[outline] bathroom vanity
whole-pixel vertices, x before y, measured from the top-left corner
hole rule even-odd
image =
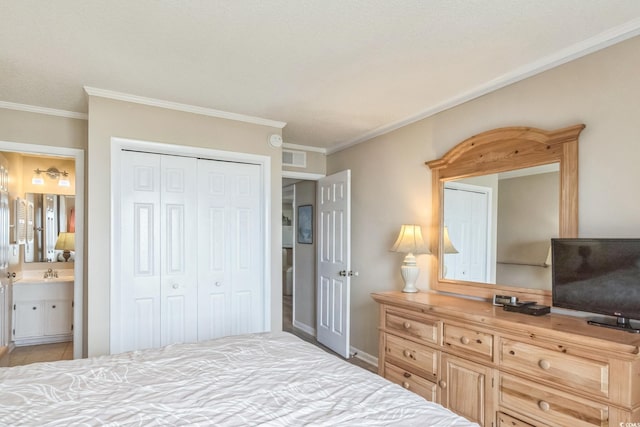
[[[13,286],[13,324],[12,334],[15,345],[20,346],[71,341],[73,337],[73,278],[63,277],[51,277],[46,279],[40,278],[24,278],[15,282]]]

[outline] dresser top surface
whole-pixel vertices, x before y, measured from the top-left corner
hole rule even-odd
[[[502,329],[515,333],[524,333],[532,337],[537,335],[554,336],[558,338],[566,338],[569,333],[571,338],[577,338],[585,344],[600,347],[609,347],[610,350],[640,357],[640,334],[631,333],[587,324],[587,319],[554,313],[538,316],[506,311],[501,306],[495,306],[488,302],[453,296],[440,294],[431,291],[414,293],[405,293],[397,291],[372,293],[373,299],[379,303],[398,306],[427,314],[431,314],[454,318]]]

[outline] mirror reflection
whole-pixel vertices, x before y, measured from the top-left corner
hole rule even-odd
[[[75,196],[54,194],[25,193],[28,207],[27,234],[25,245],[24,262],[65,262],[74,260],[74,251],[75,215]]]
[[[551,290],[550,239],[559,235],[559,196],[560,188],[559,163],[520,169],[507,172],[477,176],[444,182],[442,237],[441,247],[442,261],[441,276],[445,279],[495,284],[547,290]]]

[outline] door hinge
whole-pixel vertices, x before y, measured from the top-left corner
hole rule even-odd
[[[12,331],[12,332],[15,337],[15,327]]]
[[[71,331],[73,331],[74,327],[73,323],[71,326]]]
[[[494,388],[494,383],[495,379],[494,378],[490,379],[492,380],[491,383],[491,387]]]
[[[16,308],[16,304],[13,305],[13,309],[15,312]]]
[[[74,308],[74,306],[75,302],[73,300],[72,302],[72,308]]]

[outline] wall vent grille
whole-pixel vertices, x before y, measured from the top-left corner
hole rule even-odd
[[[300,167],[306,167],[306,152],[302,151],[298,151],[285,149],[282,152],[282,160],[283,166]]]

